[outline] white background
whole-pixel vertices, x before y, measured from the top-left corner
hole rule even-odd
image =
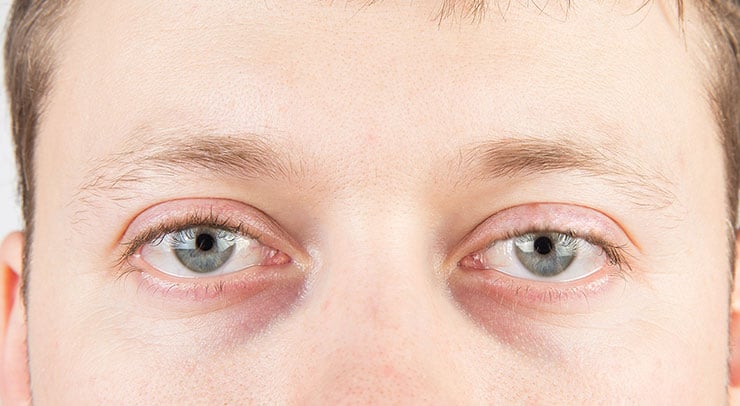
[[[0,94],[0,241],[5,234],[21,227],[21,212],[16,191],[16,177],[15,164],[10,131],[9,115],[6,95],[4,86],[3,84]],[[2,21],[2,42],[4,45],[5,33],[5,23],[8,11],[10,5],[9,1],[0,1],[0,21]],[[4,84],[4,76],[3,70],[0,66],[0,73],[2,73],[2,83]]]

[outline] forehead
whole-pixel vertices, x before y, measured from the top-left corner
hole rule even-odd
[[[671,15],[658,11],[659,7],[631,14],[622,9],[585,2],[566,7],[553,1],[544,10],[514,2],[502,9],[491,8],[483,19],[474,23],[453,18],[440,22],[433,19],[438,2],[416,2],[413,6],[385,1],[369,7],[286,2],[251,3],[211,2],[206,8],[200,2],[157,3],[132,1],[128,2],[82,2],[69,24],[68,39],[61,50],[57,89],[84,111],[115,118],[81,122],[83,126],[114,125],[118,128],[91,128],[92,132],[121,134],[126,129],[148,124],[163,125],[197,120],[209,127],[244,129],[250,126],[273,126],[294,136],[325,130],[323,122],[352,135],[399,133],[400,127],[382,131],[377,126],[398,125],[423,129],[431,121],[460,129],[462,124],[477,132],[505,131],[538,132],[543,127],[603,123],[603,132],[644,132],[643,125],[654,120],[655,113],[676,111],[670,96],[648,109],[633,101],[671,95],[678,86],[690,94],[702,92]]]
[[[593,140],[616,145],[641,165],[662,167],[665,172],[679,172],[692,142],[675,142],[684,134],[705,132],[708,114],[701,75],[696,71],[672,14],[659,3],[636,12],[638,6],[613,7],[590,2],[563,4],[548,1],[546,8],[514,2],[500,9],[492,4],[483,18],[472,21],[462,18],[436,19],[439,2],[379,2],[371,6],[282,2],[254,3],[210,2],[206,8],[199,2],[88,2],[81,2],[66,23],[53,90],[38,149],[41,165],[70,172],[55,186],[65,190],[69,200],[102,159],[166,140],[160,134],[187,136],[195,129],[222,134],[269,134],[270,142],[301,155],[303,162],[317,163],[316,177],[342,177],[345,183],[371,173],[382,178],[384,173],[367,170],[382,161],[388,175],[438,171],[440,157],[454,155],[461,147],[492,138],[515,136]],[[52,153],[66,146],[70,153],[62,158]],[[709,136],[700,141],[717,150]],[[417,183],[421,175],[406,178]]]

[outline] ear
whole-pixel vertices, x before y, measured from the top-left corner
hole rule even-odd
[[[25,309],[20,290],[23,260],[24,244],[24,237],[22,233],[16,232],[7,236],[0,246],[0,293],[2,297],[0,301],[0,392],[3,405],[30,404],[30,398],[29,375],[26,342],[26,336]]]

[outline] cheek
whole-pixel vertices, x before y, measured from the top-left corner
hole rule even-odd
[[[565,349],[552,333],[553,329],[537,319],[537,315],[530,317],[533,312],[524,307],[519,305],[516,301],[497,294],[489,286],[462,272],[457,272],[451,276],[449,283],[451,295],[458,302],[471,319],[494,340],[521,353],[535,358],[562,359]]]
[[[140,317],[92,304],[97,298],[87,295],[91,301],[84,307],[77,303],[63,311],[65,305],[37,300],[30,313],[30,335],[31,365],[34,400],[40,404],[117,404],[124,400],[133,404],[188,404],[197,399],[211,403],[237,404],[255,402],[259,399],[278,399],[276,391],[290,387],[284,380],[290,369],[284,366],[300,367],[297,359],[286,361],[283,355],[284,345],[279,339],[244,335],[238,343],[232,336],[240,335],[241,327],[234,329],[226,321],[194,317],[190,320],[145,320]]]
[[[687,255],[683,261],[668,255],[650,263],[652,271],[642,270],[640,279],[627,277],[600,303],[594,302],[580,312],[540,313],[497,297],[474,282],[454,276],[450,283],[451,294],[486,334],[477,342],[478,354],[491,354],[469,359],[480,375],[491,379],[483,382],[491,393],[501,390],[501,382],[508,382],[507,387],[517,388],[514,393],[526,393],[548,404],[556,398],[567,403],[581,403],[585,393],[599,394],[592,399],[627,399],[634,403],[677,404],[705,404],[709,398],[722,404],[726,379],[727,339],[727,271],[726,261],[714,260],[704,253],[712,251],[712,243],[721,241],[693,242],[703,254]],[[501,367],[509,368],[513,376],[502,376]],[[675,241],[679,232],[669,237]],[[519,380],[524,380],[527,385],[518,385]]]

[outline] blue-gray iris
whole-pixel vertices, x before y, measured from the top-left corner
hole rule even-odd
[[[521,237],[515,241],[515,248],[516,256],[525,268],[537,276],[549,277],[557,275],[565,271],[575,258],[577,249],[577,244],[575,239],[564,234],[558,233],[546,233],[542,234],[528,234]]]
[[[187,243],[188,248],[175,248],[173,251],[180,262],[191,271],[198,273],[207,273],[212,272],[220,267],[232,256],[234,249],[234,240],[223,238],[218,230],[204,228],[192,230],[192,236]]]

